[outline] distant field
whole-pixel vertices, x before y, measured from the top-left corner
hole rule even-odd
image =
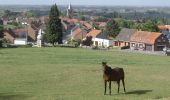
[[[0,100],[151,100],[153,99],[170,100],[170,57],[164,56],[159,56],[139,54],[123,53],[115,50],[107,51],[102,51],[82,49],[60,48],[15,48],[11,49],[0,49]],[[109,65],[114,66],[120,66],[124,68],[126,76],[125,82],[126,82],[127,93],[125,94],[123,93],[122,84],[121,87],[121,93],[117,95],[117,87],[116,83],[112,84],[112,95],[103,95],[104,87],[102,77],[101,63],[102,59],[108,61]]]

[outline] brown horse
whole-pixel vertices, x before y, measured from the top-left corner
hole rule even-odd
[[[107,84],[107,82],[109,82],[110,96],[111,94],[111,81],[113,81],[117,82],[118,86],[118,92],[119,94],[120,81],[122,80],[123,85],[124,89],[124,92],[126,92],[125,88],[125,84],[124,79],[125,77],[123,68],[115,68],[113,69],[106,64],[106,62],[102,62],[103,70],[103,76],[105,87],[104,96],[106,94]]]

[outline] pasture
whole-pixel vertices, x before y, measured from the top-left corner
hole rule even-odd
[[[164,56],[147,55],[141,54],[120,52],[116,50],[107,51],[91,50],[86,49],[64,48],[20,48],[4,49],[0,49],[0,100],[153,100],[157,99],[166,100],[170,100],[170,57]],[[112,84],[112,95],[104,95],[104,84],[102,76],[102,70],[101,63],[103,60],[107,61],[109,66],[116,67],[123,67],[125,72],[125,81],[127,94],[123,93],[122,83],[120,89],[120,94],[117,94],[117,84]],[[107,94],[109,93],[107,90]]]

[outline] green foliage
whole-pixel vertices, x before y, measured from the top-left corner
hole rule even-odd
[[[4,11],[4,16],[8,17],[11,16],[11,11],[7,10]]]
[[[134,22],[129,20],[121,19],[117,19],[116,21],[119,25],[121,28],[127,28],[136,29],[144,31],[157,32],[159,32],[158,25],[164,23],[162,21],[158,20],[159,21],[155,20],[151,20],[143,21],[138,21]]]
[[[79,19],[83,21],[86,21],[86,17],[82,15],[78,17],[80,18]]]
[[[123,19],[119,19],[115,21],[119,24],[119,26],[122,28],[132,28],[134,24],[134,22],[127,20]]]
[[[2,47],[4,34],[3,32],[4,30],[3,25],[0,25],[0,47]]]
[[[3,38],[4,36],[3,30],[4,31],[3,25],[0,25],[0,38]]]
[[[108,19],[106,17],[100,16],[94,21],[101,22],[106,22]]]
[[[99,30],[100,29],[98,25],[95,23],[93,23],[92,26],[93,28]]]
[[[144,31],[156,32],[160,32],[159,31],[157,24],[150,20],[149,20],[143,24],[142,29]]]
[[[49,20],[47,28],[47,32],[45,36],[46,40],[45,38],[46,42],[52,43],[54,46],[55,43],[62,44],[62,28],[61,19],[59,18],[60,14],[58,10],[58,8],[56,4],[52,6],[49,14]]]
[[[133,27],[131,28],[141,30],[143,27],[143,23],[134,23]]]
[[[35,17],[36,16],[35,11],[34,13],[31,9],[31,11],[26,12],[26,15],[29,19],[31,17]]]
[[[19,26],[19,23],[18,23],[14,21],[8,24],[11,24],[9,25]]]
[[[68,44],[74,45],[76,47],[80,46],[81,40],[79,39],[77,40],[73,39],[69,39],[68,42]]]
[[[109,36],[114,38],[119,34],[120,30],[120,28],[118,24],[115,20],[111,19],[113,20],[111,20],[107,23],[106,28],[104,32]]]
[[[4,16],[10,19],[16,20],[15,19],[18,15],[19,17],[21,13],[19,12],[13,12],[9,10],[5,10],[4,12]]]

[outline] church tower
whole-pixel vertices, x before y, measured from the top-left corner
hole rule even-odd
[[[67,17],[72,18],[73,16],[73,9],[71,5],[71,3],[70,3],[67,9]]]

